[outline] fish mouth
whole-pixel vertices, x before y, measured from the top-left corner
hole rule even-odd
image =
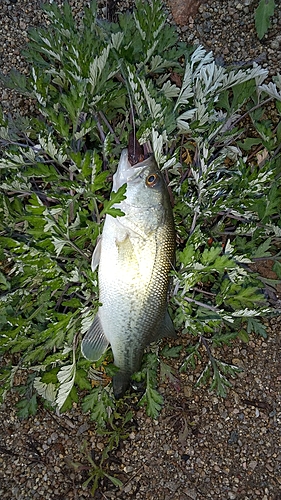
[[[132,166],[128,158],[128,149],[124,149],[121,154],[121,155],[117,170],[113,177],[113,191],[117,192],[119,188],[126,183],[133,181],[140,176],[143,171],[147,169],[148,164],[147,159],[143,161]]]

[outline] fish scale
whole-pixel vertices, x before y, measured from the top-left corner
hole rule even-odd
[[[93,270],[99,264],[99,300],[101,304],[94,322],[82,341],[82,353],[88,360],[97,361],[110,343],[112,349],[115,365],[120,369],[113,378],[114,397],[119,398],[124,394],[129,385],[131,375],[139,369],[144,350],[150,343],[164,336],[175,336],[174,328],[167,311],[167,297],[170,278],[169,274],[174,260],[175,246],[175,236],[173,216],[167,188],[153,156],[132,167],[128,160],[128,150],[123,150],[117,170],[113,177],[113,191],[117,191],[126,182],[126,200],[114,205],[124,211],[124,216],[115,218],[106,214],[102,236],[93,255]]]

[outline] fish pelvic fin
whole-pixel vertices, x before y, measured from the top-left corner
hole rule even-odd
[[[154,340],[156,341],[166,337],[176,338],[177,336],[173,323],[167,310],[166,312],[161,324],[160,324],[156,335]]]
[[[109,344],[109,343],[104,333],[100,320],[99,315],[97,314],[90,328],[82,340],[81,349],[83,356],[90,361],[97,361],[102,355],[105,351]]]

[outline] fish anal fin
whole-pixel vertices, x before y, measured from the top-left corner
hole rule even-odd
[[[109,343],[104,333],[100,320],[99,315],[97,314],[90,328],[84,337],[82,341],[81,348],[82,353],[85,358],[91,361],[97,361],[102,355],[105,351],[109,344]]]

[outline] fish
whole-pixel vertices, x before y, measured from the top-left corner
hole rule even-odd
[[[131,376],[140,369],[144,350],[150,343],[165,337],[176,337],[174,326],[167,310],[170,281],[170,274],[175,258],[175,231],[173,213],[166,183],[153,155],[131,167],[128,157],[128,149],[123,149],[117,169],[113,177],[112,192],[117,192],[122,185],[126,184],[125,199],[113,206],[121,209],[124,215],[115,217],[106,214],[102,235],[95,248],[92,258],[92,271],[99,267],[98,274],[100,306],[92,324],[82,340],[81,349],[84,357],[93,362],[98,360],[110,344],[114,359],[114,364],[119,369],[113,377],[113,392],[116,399],[122,398],[130,384]]]

